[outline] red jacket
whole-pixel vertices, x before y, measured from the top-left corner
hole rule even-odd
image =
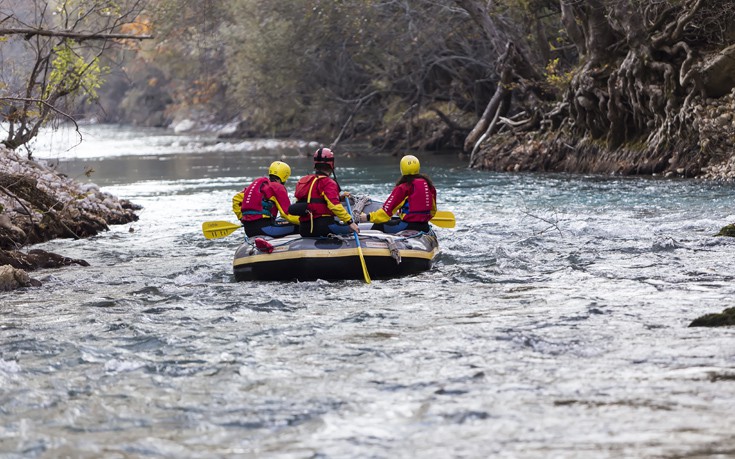
[[[272,181],[267,177],[261,177],[252,182],[250,185],[243,190],[243,197],[241,207],[242,216],[241,221],[254,221],[266,218],[274,218],[280,213],[283,218],[293,223],[296,222],[296,218],[288,214],[288,210],[290,203],[286,189],[283,184],[277,181]]]
[[[295,194],[297,201],[308,202],[307,210],[311,213],[304,216],[299,217],[300,222],[308,222],[311,218],[315,218],[327,216],[336,216],[342,221],[346,223],[352,221],[352,217],[340,203],[339,192],[339,188],[337,182],[328,176],[323,174],[316,173],[305,176],[300,179],[296,185]]]
[[[369,214],[369,221],[376,223],[384,223],[390,220],[391,216],[397,213],[401,219],[407,222],[411,222],[422,223],[430,221],[436,212],[436,190],[425,178],[417,177],[412,180],[407,182],[401,183],[395,187],[380,209]]]

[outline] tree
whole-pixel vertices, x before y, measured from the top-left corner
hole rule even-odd
[[[473,111],[485,98],[485,85],[476,82],[492,80],[494,64],[488,44],[472,29],[470,17],[451,1],[347,0],[343,1],[295,0],[288,2],[261,2],[253,0],[237,0],[229,3],[230,15],[239,19],[228,25],[222,39],[227,43],[229,84],[235,99],[248,110],[249,119],[260,131],[273,132],[299,130],[312,133],[335,142],[382,130],[407,131],[429,113],[444,121],[450,130],[460,128],[445,112]],[[407,147],[411,140],[409,136],[401,146]]]
[[[0,112],[5,123],[4,146],[13,150],[26,144],[36,136],[43,125],[53,119],[63,118],[74,122],[74,114],[69,112],[75,99],[94,98],[106,71],[99,58],[113,45],[124,46],[127,41],[151,38],[145,26],[139,20],[144,4],[141,0],[113,1],[99,0],[62,0],[47,2],[39,0],[22,0],[3,3],[0,9],[0,35],[2,50],[2,78],[0,82]]]
[[[576,56],[565,53],[566,35],[553,32],[558,29],[559,3],[551,0],[532,0],[524,2],[510,2],[504,5],[476,0],[455,0],[472,18],[494,50],[498,65],[495,91],[475,125],[464,140],[464,150],[472,154],[470,164],[474,163],[475,155],[483,141],[507,124],[515,129],[533,129],[539,126],[541,108],[556,97],[554,85],[546,84],[543,69],[556,66],[561,61],[565,64]],[[516,117],[522,117],[522,121],[514,121],[507,118],[514,110]],[[512,107],[515,98],[516,108]]]
[[[585,3],[562,2],[566,14],[575,19],[570,26],[580,24],[582,29],[574,43],[585,61],[573,77],[566,99],[577,134],[605,140],[612,148],[643,138],[653,151],[676,146],[678,137],[684,136],[683,143],[688,143],[686,129],[691,120],[693,103],[696,97],[719,97],[724,90],[712,85],[706,71],[705,59],[728,45],[725,34],[735,20],[735,1],[707,2],[701,0],[632,2],[619,0],[603,2],[599,0]],[[728,59],[725,53],[716,59]]]
[[[124,104],[129,112],[134,112],[141,103],[146,105],[146,99],[158,92],[155,98],[162,99],[160,93],[170,94],[170,100],[160,101],[168,103],[164,110],[168,118],[178,117],[205,121],[220,122],[235,118],[241,109],[229,96],[226,75],[227,63],[225,59],[226,27],[235,19],[227,13],[225,0],[157,0],[148,8],[158,38],[138,44],[136,59],[128,59],[125,66],[131,83],[131,90],[125,99]],[[137,122],[140,117],[133,113],[132,120]]]
[[[579,158],[570,160],[569,146],[576,146],[575,151],[612,152],[608,159],[584,157],[586,163],[607,162],[601,169],[617,166],[622,172],[657,173],[666,170],[683,170],[683,175],[696,175],[701,165],[707,163],[713,144],[727,145],[726,129],[714,134],[703,131],[698,119],[707,101],[727,95],[735,86],[733,58],[735,54],[735,1],[707,2],[703,0],[592,0],[588,1],[562,0],[558,3],[561,23],[578,59],[567,61],[573,66],[560,69],[548,64],[544,69],[535,64],[539,76],[532,77],[523,69],[532,59],[508,59],[503,68],[507,73],[502,86],[510,89],[519,82],[524,82],[515,99],[521,100],[557,76],[564,89],[558,100],[550,104],[526,104],[515,107],[515,113],[525,114],[520,122],[509,119],[504,115],[514,112],[490,104],[478,130],[487,134],[483,139],[476,132],[467,138],[466,149],[476,151],[481,143],[497,132],[535,132],[537,139],[551,139],[546,162],[555,156],[557,164],[566,161],[580,166]],[[486,2],[478,0],[457,0],[468,9],[481,9]],[[520,145],[517,136],[510,139],[504,149]],[[494,12],[486,10],[477,14],[492,17]],[[489,120],[498,119],[491,132]]]

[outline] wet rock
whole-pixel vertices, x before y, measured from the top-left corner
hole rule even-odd
[[[33,279],[24,271],[13,267],[9,265],[2,265],[0,268],[0,291],[8,291],[23,287],[39,286],[41,285],[40,281]]]
[[[715,313],[707,314],[696,319],[688,327],[708,327],[731,326],[735,326],[735,307],[726,309],[721,313]]]
[[[732,45],[722,50],[705,65],[702,71],[704,89],[709,96],[714,97],[719,97],[732,91],[735,87],[735,45]]]
[[[89,266],[89,263],[84,260],[70,258],[57,254],[38,249],[32,249],[26,253],[21,251],[0,251],[0,265],[9,265],[15,268],[30,271],[45,268],[54,268],[76,264],[82,266]]]
[[[720,230],[715,236],[735,237],[735,224],[730,224],[721,228]]]
[[[0,233],[0,237],[4,237],[13,240],[24,240],[26,237],[26,233],[12,222],[9,216],[0,213]],[[3,210],[0,208],[0,212]]]
[[[715,121],[719,126],[724,127],[729,125],[730,123],[730,115],[726,114],[723,114],[716,118]]]
[[[82,238],[93,236],[109,229],[108,225],[129,223],[138,219],[135,213],[141,207],[102,191],[95,184],[82,184],[56,170],[42,161],[36,162],[20,156],[17,152],[0,147],[0,266],[8,266],[3,273],[4,277],[3,290],[31,285],[35,282],[20,272],[43,268],[52,268],[76,264],[88,267],[88,262],[40,250],[20,251],[23,247],[59,238]]]

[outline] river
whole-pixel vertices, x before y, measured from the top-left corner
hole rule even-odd
[[[119,226],[88,240],[56,240],[40,245],[42,249],[89,261],[90,267],[74,266],[32,273],[44,286],[0,294],[0,457],[7,458],[210,458],[592,458],[735,457],[735,328],[688,328],[692,319],[733,306],[735,240],[713,236],[721,226],[735,221],[733,185],[684,180],[590,176],[491,173],[466,170],[466,160],[453,155],[421,154],[422,168],[437,183],[439,208],[455,212],[457,228],[436,230],[442,251],[432,271],[395,280],[235,283],[230,262],[243,233],[207,241],[200,232],[203,220],[236,220],[230,209],[231,196],[278,158],[289,162],[294,172],[286,187],[292,192],[295,178],[309,171],[311,145],[268,141],[220,142],[211,136],[89,125],[82,145],[68,149],[74,133],[60,130],[42,139],[35,153],[69,174],[143,206],[139,221]],[[337,177],[345,190],[384,199],[398,175],[398,158],[349,152],[337,147]]]

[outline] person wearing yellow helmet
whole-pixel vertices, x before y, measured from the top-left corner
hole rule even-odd
[[[273,237],[281,237],[298,232],[298,217],[288,214],[290,203],[287,191],[284,185],[291,173],[289,165],[281,161],[273,161],[268,170],[268,176],[258,178],[233,197],[233,211],[243,224],[247,236],[251,237],[259,235],[265,235]],[[275,219],[279,214],[285,221]]]
[[[400,164],[401,175],[391,193],[381,208],[368,214],[361,214],[360,222],[373,222],[372,229],[378,230],[388,233],[396,233],[403,230],[412,230],[428,232],[430,228],[429,222],[436,212],[436,190],[430,178],[420,172],[420,163],[417,157],[413,155],[407,155],[402,157]],[[391,218],[395,214],[399,218]]]

